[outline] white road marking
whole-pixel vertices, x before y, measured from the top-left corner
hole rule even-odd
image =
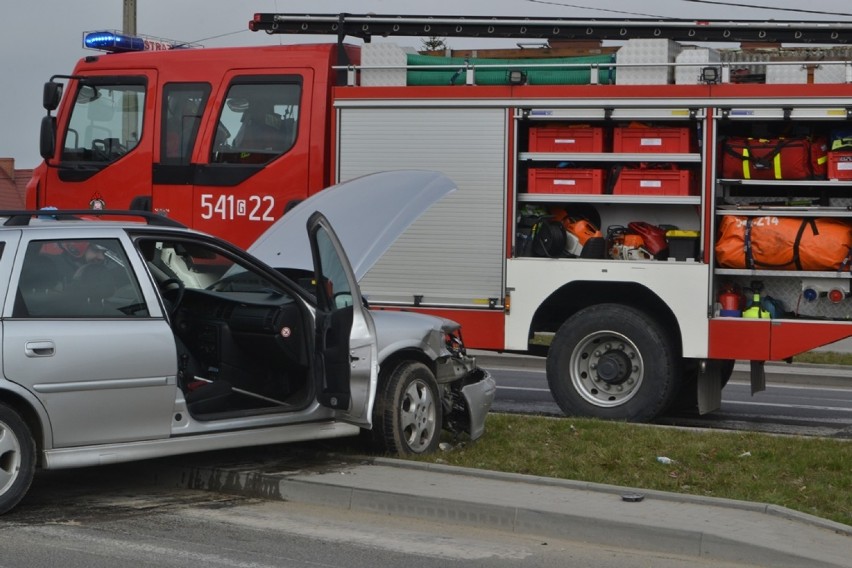
[[[847,412],[852,413],[852,408],[809,405],[772,403],[743,401],[735,401],[723,399],[723,404],[750,406],[771,407],[793,409],[805,409],[814,410]]]

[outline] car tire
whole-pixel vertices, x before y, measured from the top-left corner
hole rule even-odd
[[[550,390],[559,406],[566,415],[635,422],[650,422],[670,405],[677,390],[677,369],[674,342],[670,334],[653,318],[644,312],[629,306],[614,304],[602,304],[586,308],[576,313],[562,324],[556,333],[548,354],[546,368]]]
[[[29,428],[17,412],[4,404],[0,403],[0,514],[4,514],[16,506],[28,491],[34,476],[36,456],[35,443]]]
[[[439,444],[442,427],[442,407],[438,392],[438,385],[433,373],[426,365],[418,362],[407,361],[399,364],[386,376],[381,377],[374,412],[372,440],[377,450],[404,456],[429,453],[435,450]]]

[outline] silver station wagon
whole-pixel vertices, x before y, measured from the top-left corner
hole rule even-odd
[[[56,469],[111,463],[219,449],[354,435],[368,429],[379,449],[404,455],[435,450],[443,428],[480,437],[495,391],[494,381],[465,352],[458,323],[421,314],[370,310],[360,294],[356,272],[363,275],[410,223],[455,187],[449,179],[434,172],[388,172],[364,177],[324,190],[287,213],[260,238],[250,254],[219,239],[187,229],[162,216],[137,212],[41,211],[0,212],[0,296],[2,300],[2,376],[0,380],[0,512],[7,512],[25,496],[37,468]],[[328,219],[358,219],[358,229],[341,244]],[[351,200],[363,204],[364,212],[352,210]]]

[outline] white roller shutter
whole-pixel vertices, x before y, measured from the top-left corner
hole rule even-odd
[[[401,169],[424,169],[442,171],[457,183],[460,190],[435,206],[417,221],[361,281],[365,294],[371,301],[409,305],[418,301],[425,305],[466,306],[487,306],[490,300],[502,304],[504,285],[504,244],[506,169],[506,113],[505,109],[445,108],[342,108],[339,113],[338,132],[338,182],[378,171]]]

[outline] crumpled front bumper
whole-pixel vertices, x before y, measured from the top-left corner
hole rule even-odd
[[[469,418],[469,428],[468,432],[472,440],[479,438],[484,432],[486,417],[490,409],[496,394],[496,383],[487,370],[478,369],[473,373],[482,376],[478,380],[472,376],[473,381],[462,387],[461,391],[465,401]]]
[[[438,363],[437,381],[446,385],[449,390],[450,409],[445,418],[445,428],[455,432],[466,431],[472,440],[479,438],[484,432],[486,418],[496,394],[496,383],[487,370],[477,367],[474,356],[460,355]]]

